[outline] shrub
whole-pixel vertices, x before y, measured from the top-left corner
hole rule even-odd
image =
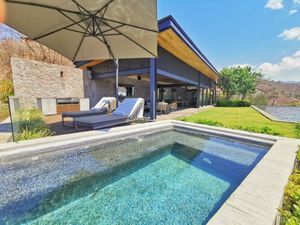
[[[30,130],[26,129],[21,132],[17,134],[16,139],[16,141],[28,140],[33,139],[45,137],[51,136],[52,134],[50,130],[49,129],[41,130],[36,130],[38,129]]]
[[[243,126],[238,125],[233,127],[235,129],[242,130],[246,131],[251,132],[259,133],[272,135],[279,136],[282,134],[278,132],[267,126],[262,127],[258,128],[259,127]]]
[[[250,107],[250,102],[242,100],[218,100],[216,104],[216,106],[221,107]]]
[[[295,128],[297,136],[300,137],[300,122],[299,122],[295,124]]]
[[[209,125],[213,126],[217,126],[221,127],[224,125],[221,123],[216,121],[204,119],[198,119],[196,122],[196,123],[201,124]]]
[[[22,110],[18,111],[13,119],[14,121],[18,126],[18,134],[16,135],[16,139],[17,141],[26,140],[43,137],[51,136],[54,133],[52,133],[43,119],[43,115],[42,115],[41,111],[40,111],[36,109],[31,109],[29,110]]]
[[[8,102],[8,96],[14,95],[12,94],[14,93],[13,86],[13,82],[10,80],[0,80],[0,101],[6,103]]]
[[[290,176],[288,185],[285,188],[283,204],[281,210],[280,208],[281,218],[281,224],[284,225],[295,225],[300,224],[300,167],[299,163],[300,157],[300,147],[297,156],[297,164],[295,169],[292,175]]]

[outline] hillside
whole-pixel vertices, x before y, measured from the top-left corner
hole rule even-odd
[[[73,63],[58,53],[36,42],[26,39],[2,39],[0,42],[0,80],[7,79],[12,79],[11,64],[11,57],[24,58],[39,61],[68,66],[73,66]]]
[[[288,105],[293,103],[297,104],[297,102],[300,106],[300,82],[284,82],[267,80],[263,80],[258,86],[257,88],[267,93],[268,97],[268,105],[279,105],[277,106],[284,105]]]

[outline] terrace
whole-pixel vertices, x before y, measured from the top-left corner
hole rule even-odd
[[[184,31],[172,16],[165,17],[156,23],[156,1],[131,0],[129,4],[122,1],[71,1],[61,7],[60,2],[42,1],[7,1],[9,12],[8,23],[30,35],[32,39],[56,49],[74,62],[75,67],[57,65],[18,58],[11,58],[15,96],[8,99],[12,125],[5,119],[0,125],[0,137],[11,128],[15,142],[0,144],[0,224],[169,224],[250,225],[255,224],[272,225],[289,220],[298,225],[296,217],[290,220],[291,213],[299,202],[298,189],[293,187],[299,172],[295,166],[296,153],[299,148],[300,125],[272,120],[258,109],[247,107],[251,104],[243,100],[247,93],[241,92],[242,101],[219,101],[218,83],[220,74]],[[282,205],[283,193],[293,169],[295,174],[289,185]],[[7,107],[0,107],[1,111],[7,112]],[[228,107],[219,107],[223,103]],[[238,66],[237,71],[244,70]]]

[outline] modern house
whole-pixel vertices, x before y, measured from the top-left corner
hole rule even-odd
[[[158,59],[123,59],[119,60],[119,74],[120,78],[119,83],[119,93],[120,97],[142,97],[149,102],[150,116],[151,120],[156,118],[156,101],[176,102],[186,107],[196,107],[213,104],[216,99],[216,83],[219,76],[218,72],[205,56],[188,36],[171,15],[158,21],[159,26],[158,43]],[[90,70],[89,78],[95,82],[86,82],[86,90],[93,89],[92,96],[85,95],[93,101],[97,100],[104,96],[114,96],[114,88],[115,66],[112,60],[103,61],[99,60],[94,61],[80,62],[76,64],[81,68]]]
[[[172,16],[167,17],[159,20],[158,49],[158,58],[146,59],[142,58],[136,59],[119,59],[119,98],[132,97],[141,97],[146,100],[151,119],[156,119],[157,103],[164,102],[181,107],[196,107],[207,105],[214,104],[217,95],[216,90],[216,83],[219,76],[218,72],[214,67],[178,24]],[[25,107],[33,107],[39,104],[37,99],[44,98],[52,102],[55,108],[55,99],[59,100],[62,98],[89,98],[91,106],[95,105],[102,97],[115,96],[115,63],[111,60],[107,60],[81,61],[76,63],[77,68],[64,67],[56,65],[20,59],[13,59],[12,64],[14,85],[16,90],[15,95],[20,98],[21,103]]]

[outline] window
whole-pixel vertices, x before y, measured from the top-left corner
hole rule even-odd
[[[130,85],[124,85],[120,84],[118,88],[118,96],[121,98],[130,97],[134,97],[134,91],[135,87]]]

